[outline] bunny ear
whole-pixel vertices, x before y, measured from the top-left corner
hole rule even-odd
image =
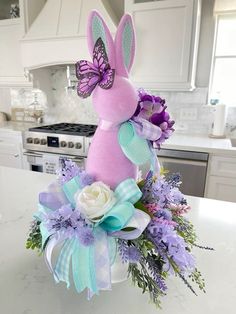
[[[114,44],[111,33],[110,32],[105,22],[98,12],[94,9],[90,14],[88,20],[87,30],[88,46],[90,54],[93,58],[93,52],[95,44],[98,38],[101,38],[104,43],[110,66],[113,68],[115,67],[115,53]]]
[[[128,77],[128,75],[133,63],[135,52],[135,34],[132,19],[130,15],[126,14],[122,18],[119,24],[116,35],[115,40],[116,63],[116,68],[117,74],[123,76]]]

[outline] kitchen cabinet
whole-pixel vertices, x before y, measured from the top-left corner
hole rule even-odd
[[[181,0],[145,1],[125,0],[125,10],[132,15],[136,31],[136,35],[137,43],[135,60],[132,72],[132,79],[134,83],[140,87],[162,90],[191,90],[195,87],[194,85],[199,34],[200,22],[200,9],[201,1],[197,0]]]
[[[32,84],[29,79],[24,70],[22,62],[21,51],[21,47],[20,42],[25,33],[32,22],[32,21],[37,15],[46,0],[20,0],[18,1],[20,8],[20,17],[11,19],[5,14],[5,16],[0,17],[0,83],[0,87],[18,87],[31,86]],[[0,6],[0,13],[2,8],[6,11],[7,4],[5,0]],[[10,9],[10,0],[8,6]]]
[[[214,155],[210,157],[207,181],[205,197],[228,201],[236,202],[236,157],[226,157],[218,155]]]
[[[14,134],[7,134],[7,132],[2,133],[1,131],[0,133],[0,165],[3,166],[15,168],[23,168],[23,163],[24,163],[23,159],[22,148],[22,142],[21,135],[15,134],[12,132]]]
[[[3,1],[0,6],[0,11],[5,12],[5,14],[1,16],[0,23],[0,60],[0,86],[7,86],[11,87],[14,86],[23,85],[28,81],[24,75],[24,70],[21,62],[20,45],[19,41],[23,35],[23,30],[22,5],[22,1],[18,2],[20,9],[20,17],[11,19],[9,13],[6,12],[10,10],[10,1]]]

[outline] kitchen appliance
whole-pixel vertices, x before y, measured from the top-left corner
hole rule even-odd
[[[208,153],[187,151],[167,149],[162,149],[157,152],[158,158],[161,165],[164,169],[168,170],[170,174],[173,173],[180,173],[182,181],[181,190],[183,194],[194,196],[204,197],[205,186],[207,170],[208,158]]]
[[[83,166],[88,152],[90,141],[96,130],[97,126],[93,125],[66,123],[59,123],[57,124],[41,126],[31,128],[23,133],[23,142],[24,154],[27,160],[27,168],[33,171],[52,173],[56,173],[61,157],[65,158],[66,157],[71,159],[81,166]]]

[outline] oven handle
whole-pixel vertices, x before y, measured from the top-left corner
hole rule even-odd
[[[74,161],[81,161],[87,157],[82,157],[67,155],[59,155],[59,156],[68,158]],[[23,152],[23,155],[33,157],[38,157],[42,158],[43,156],[43,154],[41,154],[33,152]]]
[[[43,157],[43,154],[40,154],[32,152],[23,152],[23,155],[33,157]]]

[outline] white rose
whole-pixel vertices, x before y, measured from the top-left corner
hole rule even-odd
[[[89,219],[94,221],[98,220],[108,211],[112,208],[116,201],[114,193],[109,187],[102,182],[99,181],[85,187],[75,195],[75,200],[77,208]]]

